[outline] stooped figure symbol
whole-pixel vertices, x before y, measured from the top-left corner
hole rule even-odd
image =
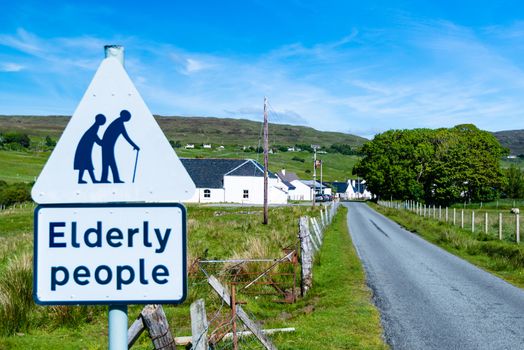
[[[120,177],[115,155],[115,150],[116,142],[121,134],[136,152],[132,183],[135,179],[139,151],[140,149],[138,145],[132,141],[128,134],[124,124],[131,119],[131,113],[126,110],[122,110],[119,117],[110,124],[105,131],[101,140],[98,136],[98,128],[105,123],[105,116],[100,114],[95,117],[95,122],[83,135],[78,144],[75,155],[74,169],[79,170],[78,179],[79,184],[87,183],[83,178],[84,170],[88,170],[93,183],[111,183],[109,180],[109,171],[111,171],[113,183],[124,183]],[[102,154],[102,170],[101,179],[97,181],[94,175],[94,168],[92,158],[92,151],[95,143],[101,146]]]
[[[76,149],[74,161],[74,169],[78,170],[78,184],[84,184],[88,182],[83,179],[84,172],[87,170],[93,183],[98,183],[94,175],[94,168],[92,160],[92,151],[95,143],[101,146],[103,141],[98,136],[98,130],[101,125],[105,124],[106,118],[102,113],[95,116],[95,122],[83,135],[80,140]]]

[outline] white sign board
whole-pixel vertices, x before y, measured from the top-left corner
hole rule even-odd
[[[192,197],[195,191],[195,185],[171,146],[121,64],[116,58],[110,57],[103,60],[87,90],[32,189],[32,199],[39,204],[62,203],[139,202],[176,202],[186,200]]]
[[[34,299],[39,304],[111,304],[180,303],[186,298],[186,209],[178,203],[144,204],[117,204],[41,205],[35,210],[34,279]]]

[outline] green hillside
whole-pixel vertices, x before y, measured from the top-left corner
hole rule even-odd
[[[524,155],[524,130],[509,130],[505,131],[493,132],[493,135],[498,139],[502,146],[506,147],[510,149],[510,154],[515,155]]]
[[[254,159],[262,163],[264,157],[253,149],[262,144],[260,139],[261,123],[246,120],[194,117],[155,117],[168,138],[173,141],[179,141],[182,145],[193,143],[198,147],[194,149],[177,148],[176,152],[181,157]],[[0,179],[9,183],[20,182],[31,182],[38,176],[50,153],[43,145],[44,138],[48,135],[55,140],[59,138],[70,117],[58,116],[37,117],[29,116],[0,116],[0,133],[15,132],[27,133],[31,138],[32,145],[31,150],[8,151],[0,150]],[[350,144],[352,148],[360,147],[366,139],[352,135],[333,132],[322,132],[308,127],[274,124],[270,124],[270,145],[291,146],[297,144],[316,144],[326,147],[336,143]],[[301,179],[313,179],[313,154],[306,151],[294,152],[278,151],[270,155],[269,169],[274,172],[284,169],[296,173]],[[352,176],[351,171],[359,156],[319,152],[318,159],[323,159],[323,181],[344,181]],[[213,149],[201,149],[202,143],[212,143]],[[243,146],[254,147],[249,151],[242,150]],[[224,149],[219,149],[217,145],[224,145]]]
[[[238,145],[257,146],[259,142],[261,133],[261,123],[243,119],[203,117],[154,116],[169,140],[177,140],[184,144],[189,143],[201,144],[208,143],[226,145]],[[327,132],[319,131],[309,127],[278,124],[269,123],[270,143],[276,145],[315,144],[327,147],[335,143],[350,144],[354,149],[359,147],[368,140],[358,136],[337,132]],[[24,132],[31,136],[43,137],[47,135],[56,138],[61,134],[70,118],[66,116],[0,116],[0,132],[13,131]]]

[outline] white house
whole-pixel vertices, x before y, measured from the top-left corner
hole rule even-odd
[[[318,194],[322,193],[325,194],[331,194],[331,188],[327,186],[322,184],[318,181],[310,180],[301,180],[301,182],[308,186],[310,193],[310,197],[312,197],[313,193]]]
[[[234,159],[195,159],[181,158],[182,162],[191,177],[197,188],[194,196],[186,202],[195,203],[232,203],[255,204],[263,204],[263,200],[264,196],[263,191],[263,177],[264,171],[262,165],[255,161],[250,159],[246,160]],[[268,174],[268,204],[286,204],[288,195],[289,188],[276,176],[270,172]]]
[[[194,144],[186,144],[185,148],[188,149],[194,149],[195,148]]]
[[[346,190],[347,195],[347,199],[372,199],[373,196],[371,192],[368,191],[367,186],[365,180],[358,180],[350,179],[346,182],[348,183],[347,192]]]
[[[335,195],[338,199],[343,200],[347,200],[348,198],[348,191],[347,193],[349,183],[347,182],[330,182],[329,184],[334,188],[336,192]]]
[[[212,148],[211,144],[203,144],[203,148],[206,149],[211,149]]]
[[[303,200],[308,201],[312,200],[310,188],[301,181],[296,174],[292,172],[287,172],[284,168],[276,175],[286,184],[287,184],[289,189],[288,194],[288,199],[293,200]]]

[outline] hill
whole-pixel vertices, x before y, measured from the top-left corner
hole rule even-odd
[[[499,141],[503,146],[509,148],[511,155],[519,155],[524,154],[524,130],[510,130],[506,131],[493,132],[493,134]]]
[[[261,135],[261,122],[257,122],[243,119],[237,119],[205,117],[154,116],[168,139],[184,143],[193,143],[197,144],[206,143],[229,145],[246,145],[257,146]],[[368,140],[358,136],[337,132],[327,132],[319,131],[309,127],[269,123],[270,143],[274,145],[317,144],[323,146],[329,146],[335,143],[349,144],[353,148],[358,148]],[[0,116],[0,132],[11,131],[17,131],[26,133],[31,136],[44,137],[48,135],[55,138],[59,137],[66,125],[70,117],[64,116]]]

